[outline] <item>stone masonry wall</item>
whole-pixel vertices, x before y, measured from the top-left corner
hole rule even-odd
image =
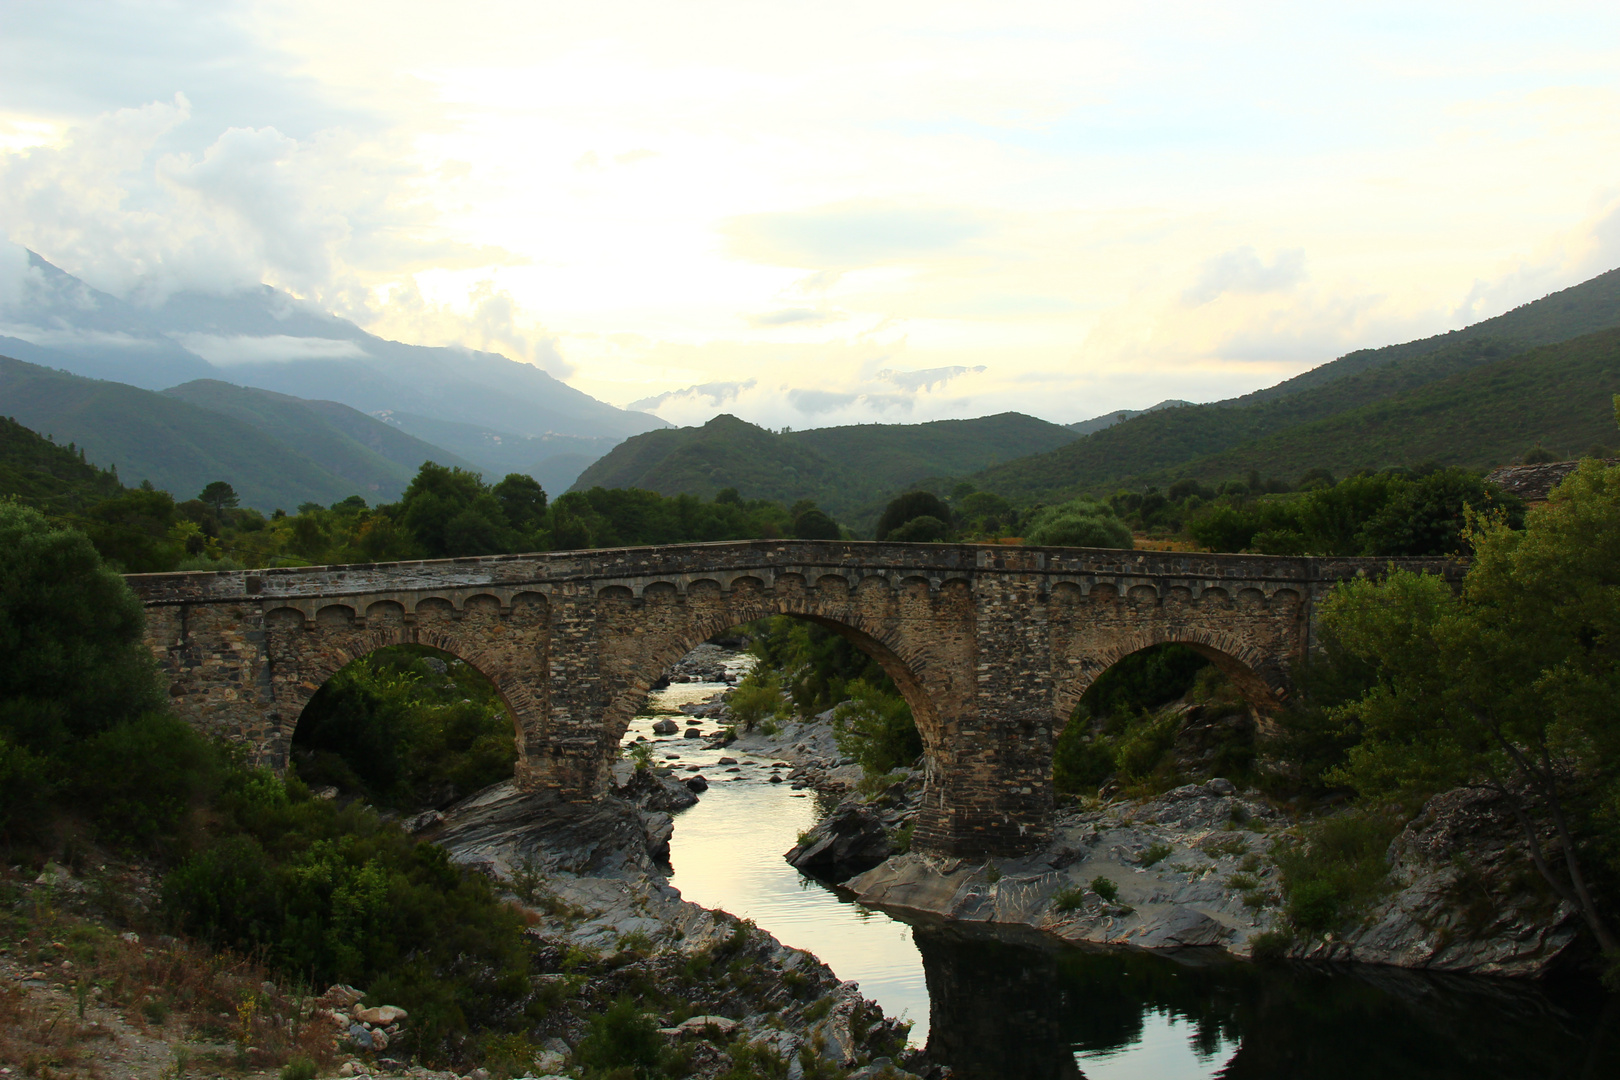
[[[1045,841],[1051,815],[1052,743],[1087,685],[1116,660],[1147,645],[1184,641],[1222,665],[1260,709],[1274,709],[1289,693],[1289,668],[1310,646],[1313,602],[1338,579],[1383,572],[1389,560],[1347,560],[968,545],[754,541],[369,565],[129,576],[148,609],[148,642],[168,676],[174,709],[201,729],[244,742],[257,762],[283,769],[299,715],[319,686],[342,666],[382,646],[410,642],[434,646],[467,661],[493,681],[515,717],[521,784],[579,801],[601,793],[624,730],[653,681],[691,647],[742,622],[777,613],[802,616],[842,633],[881,662],[911,704],[925,745],[927,786],[913,842],[923,851],[962,855],[1013,852]],[[1406,564],[1455,575],[1456,568],[1438,561],[1406,560]]]

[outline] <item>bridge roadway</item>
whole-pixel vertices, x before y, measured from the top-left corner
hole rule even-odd
[[[397,563],[131,576],[127,579],[147,607],[147,640],[167,677],[174,710],[200,729],[246,743],[253,760],[282,770],[301,711],[323,682],[349,662],[383,646],[419,642],[458,656],[493,680],[516,721],[518,783],[574,802],[602,794],[623,733],[651,684],[686,651],[736,625],[775,613],[804,617],[846,636],[881,663],[911,705],[925,747],[926,787],[913,846],[939,855],[1011,854],[1045,841],[1051,825],[1053,743],[1090,682],[1120,658],[1154,644],[1182,642],[1218,663],[1260,712],[1275,710],[1290,694],[1292,668],[1311,646],[1314,609],[1327,588],[1348,577],[1382,574],[1392,561],[984,545],[769,540],[562,552]],[[1395,560],[1415,568],[1454,573],[1457,567],[1441,560]]]

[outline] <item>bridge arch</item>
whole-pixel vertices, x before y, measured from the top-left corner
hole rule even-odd
[[[548,601],[540,593],[521,593],[503,605],[501,596],[474,590],[459,597],[424,596],[408,607],[395,599],[376,599],[368,603],[320,605],[310,620],[309,605],[267,605],[264,622],[270,671],[270,692],[275,704],[271,729],[263,732],[257,750],[259,761],[279,771],[287,766],[297,725],[314,694],[343,668],[385,647],[409,644],[428,646],[467,664],[493,685],[513,723],[519,780],[531,767],[530,755],[544,743],[544,703],[535,692],[537,673],[543,663]]]
[[[1149,626],[1112,636],[1106,644],[1078,662],[1067,678],[1059,680],[1052,697],[1054,736],[1061,732],[1088,689],[1104,673],[1126,657],[1161,645],[1183,645],[1210,661],[1225,675],[1249,704],[1261,713],[1273,713],[1281,708],[1287,692],[1276,657],[1265,654],[1240,635],[1219,629],[1160,626]]]
[[[858,610],[826,611],[816,596],[794,591],[785,596],[767,593],[757,578],[733,581],[728,604],[702,606],[687,620],[648,641],[626,669],[622,685],[602,714],[602,738],[605,759],[610,761],[656,679],[694,648],[741,625],[778,615],[801,619],[840,635],[876,662],[890,678],[910,707],[924,746],[925,761],[932,763],[942,738],[942,715],[920,673],[926,670],[929,658],[889,621],[867,617]],[[677,595],[655,583],[643,589],[643,603],[674,605]],[[873,589],[888,583],[880,577],[868,577]]]

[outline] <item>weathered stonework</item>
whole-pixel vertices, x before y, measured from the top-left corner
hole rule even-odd
[[[367,565],[129,576],[147,608],[149,643],[168,676],[175,711],[200,727],[246,743],[256,761],[283,769],[298,716],[320,685],[344,665],[382,646],[408,642],[430,645],[461,658],[493,680],[517,721],[519,784],[576,801],[604,792],[620,739],[652,682],[690,648],[740,623],[777,613],[804,617],[845,635],[883,664],[911,705],[926,749],[927,785],[913,844],[941,855],[1006,854],[1041,844],[1050,832],[1052,743],[1087,686],[1114,661],[1151,644],[1185,642],[1222,666],[1260,709],[1273,708],[1289,694],[1289,668],[1310,646],[1312,611],[1319,596],[1337,580],[1385,571],[1389,560],[1346,560],[999,546],[806,541],[752,541]],[[1455,569],[1438,561],[1402,561],[1443,572]]]

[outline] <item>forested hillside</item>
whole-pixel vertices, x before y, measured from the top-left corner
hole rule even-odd
[[[725,414],[700,427],[650,432],[625,441],[583,473],[572,489],[640,488],[667,495],[688,494],[708,497],[733,487],[745,498],[795,502],[808,498],[843,522],[864,532],[893,494],[923,480],[966,473],[996,462],[1046,450],[1072,440],[1075,435],[1060,426],[1015,412],[975,419],[907,425],[865,425],[775,433]]]
[[[123,489],[115,474],[87,462],[83,450],[74,445],[60,446],[8,417],[0,417],[0,495],[10,495],[47,513],[75,511],[116,495]]]
[[[240,398],[235,416],[171,396],[116,382],[88,379],[0,356],[0,396],[8,413],[24,426],[82,448],[89,462],[102,467],[116,466],[124,483],[133,485],[147,479],[160,489],[189,494],[218,479],[231,483],[245,505],[268,511],[313,502],[327,504],[358,493],[370,500],[397,498],[416,470],[395,465],[317,418],[318,414],[294,409],[283,417],[302,417],[295,426],[274,434],[259,425],[271,422],[255,410],[273,399],[260,399],[252,409]]]
[[[1454,333],[1380,349],[1357,352],[1264,391],[1219,403],[1153,411],[1117,424],[1052,451],[989,469],[971,478],[978,486],[1018,500],[1049,500],[1074,493],[1109,491],[1121,486],[1139,486],[1143,478],[1184,473],[1183,465],[1295,428],[1389,399],[1498,361],[1540,344],[1566,341],[1596,329],[1620,326],[1620,270],[1612,272]],[[1298,475],[1293,461],[1256,454],[1241,454],[1267,474]]]

